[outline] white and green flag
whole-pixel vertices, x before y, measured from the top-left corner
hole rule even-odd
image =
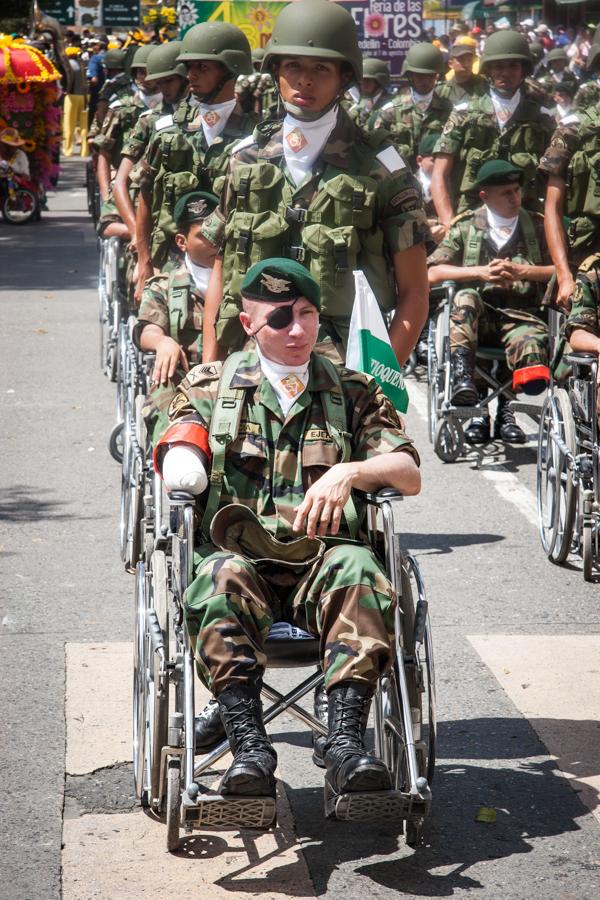
[[[403,413],[407,410],[409,397],[404,382],[403,369],[399,364],[390,342],[388,332],[376,298],[363,272],[354,270],[355,288],[355,297],[349,330],[346,363],[347,367],[373,376],[397,410]]]

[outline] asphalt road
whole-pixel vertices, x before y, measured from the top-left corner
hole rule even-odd
[[[208,854],[213,896],[441,897],[473,895],[482,898],[594,898],[600,895],[600,855],[597,793],[600,783],[598,668],[592,668],[600,642],[598,585],[586,585],[576,563],[557,569],[543,556],[534,524],[535,456],[533,445],[518,449],[497,447],[450,467],[439,463],[427,445],[422,387],[413,384],[408,428],[422,453],[424,489],[420,497],[404,502],[405,545],[416,552],[426,577],[435,639],[438,682],[439,760],[434,788],[434,806],[424,845],[415,853],[388,826],[347,826],[323,820],[321,774],[312,764],[307,735],[286,716],[274,729],[282,781],[292,815],[286,826],[298,860],[280,878],[248,876],[256,862],[249,853],[243,879],[235,878],[218,841]],[[0,897],[9,900],[46,900],[57,897],[180,897],[198,894],[159,888],[148,874],[148,859],[128,883],[101,881],[93,842],[109,819],[113,852],[140,861],[140,848],[124,847],[126,824],[143,820],[132,796],[130,756],[125,751],[117,764],[84,767],[83,774],[67,770],[70,714],[64,710],[70,648],[89,643],[121,649],[132,637],[132,578],[121,571],[117,542],[119,469],[106,452],[114,411],[114,389],[98,370],[97,241],[86,214],[83,165],[75,159],[66,165],[59,190],[40,224],[19,229],[0,224],[1,432],[0,558],[2,567],[0,733],[1,814]],[[199,877],[203,853],[182,853],[181,865]],[[497,811],[492,824],[475,820],[481,806]],[[107,674],[96,682],[96,691],[118,691]],[[73,822],[82,827],[79,856],[72,849]],[[289,672],[274,682],[290,683]]]

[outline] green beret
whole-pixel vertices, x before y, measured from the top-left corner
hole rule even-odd
[[[188,226],[194,222],[203,221],[215,208],[218,204],[218,199],[214,194],[200,191],[193,191],[185,194],[178,200],[175,206],[173,218],[177,227],[182,226]]]
[[[482,165],[478,171],[477,180],[473,187],[480,189],[487,186],[492,186],[505,185],[522,181],[523,174],[522,170],[506,160],[490,160]]]
[[[250,267],[243,280],[241,287],[241,295],[249,299],[274,303],[288,301],[303,296],[308,300],[320,311],[321,307],[319,287],[306,268],[297,261],[285,258],[268,258]]]
[[[424,157],[433,155],[434,148],[440,135],[436,133],[428,133],[422,137],[418,145],[417,154]]]

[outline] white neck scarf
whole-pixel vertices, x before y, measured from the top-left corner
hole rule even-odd
[[[138,89],[137,95],[148,109],[155,109],[162,101],[162,93],[158,92],[151,94]]]
[[[216,104],[206,104],[193,97],[190,100],[190,105],[198,110],[201,118],[202,127],[207,144],[210,147],[223,131],[232,112],[237,102],[235,99]]]
[[[431,199],[431,177],[425,174],[421,167],[418,168],[417,176],[422,188],[423,192],[423,198],[425,203],[429,203]]]
[[[190,258],[188,253],[186,253],[184,259],[184,263],[194,282],[196,288],[204,299],[205,298],[208,285],[212,271],[212,268],[207,267],[195,264]]]
[[[264,356],[257,345],[256,349],[263,373],[273,388],[283,413],[285,417],[296,401],[304,391],[308,383],[308,377],[309,361],[300,366],[287,366],[276,363]]]
[[[421,112],[426,112],[430,105],[433,97],[434,92],[433,88],[428,94],[421,94],[417,92],[411,87],[410,91],[413,102]]]
[[[486,206],[489,229],[489,238],[499,251],[507,244],[513,236],[518,225],[519,215],[513,217],[507,218],[500,216],[487,206]]]
[[[337,105],[317,120],[307,122],[301,121],[287,113],[283,121],[283,144],[285,161],[296,186],[300,185],[305,179],[324,146],[337,121],[338,108]]]
[[[511,98],[502,97],[492,89],[490,93],[500,130],[504,129],[520,103],[521,97],[521,91],[519,88]]]
[[[553,71],[552,76],[553,80],[557,83],[561,83],[564,79],[564,69],[563,71],[557,72]]]
[[[571,108],[571,104],[563,105],[557,102],[557,108],[559,121],[564,117],[569,114]]]

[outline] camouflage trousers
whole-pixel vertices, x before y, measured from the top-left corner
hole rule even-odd
[[[291,589],[282,590],[275,562],[264,568],[241,555],[220,551],[212,553],[198,564],[195,578],[185,594],[185,614],[200,678],[216,696],[233,682],[260,684],[266,663],[265,644],[271,625],[278,621],[286,621],[319,637],[321,661],[327,689],[342,681],[353,680],[373,685],[390,664],[394,635],[395,592],[370,548],[354,544],[343,544],[327,549],[319,562],[310,566]]]
[[[505,350],[508,367],[512,370],[535,365],[548,365],[548,352],[549,342],[547,325],[535,315],[524,311],[508,309],[497,309],[485,304],[478,292],[472,289],[465,289],[457,292],[454,299],[450,317],[450,346],[452,350],[463,347],[475,352],[479,345],[489,347],[500,347]]]

